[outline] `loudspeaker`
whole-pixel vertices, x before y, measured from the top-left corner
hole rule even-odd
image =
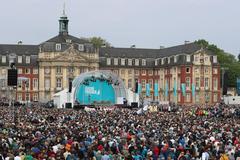
[[[72,89],[72,81],[69,81],[69,93],[71,93]]]
[[[17,69],[8,69],[8,86],[17,86]]]
[[[138,103],[136,102],[132,102],[131,104],[131,108],[138,108]]]
[[[72,103],[65,103],[65,108],[72,108]]]

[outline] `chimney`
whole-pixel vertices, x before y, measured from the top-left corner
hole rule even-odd
[[[160,49],[164,49],[165,47],[164,46],[160,46]]]
[[[130,49],[131,48],[136,48],[136,46],[135,45],[131,45]]]

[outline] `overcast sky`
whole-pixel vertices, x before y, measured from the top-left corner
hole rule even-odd
[[[192,41],[199,39],[205,39],[217,45],[226,51],[236,55],[240,52],[240,0],[65,0],[66,4],[66,12],[69,19],[69,33],[77,37],[85,37],[100,36],[107,40],[115,47],[129,47],[134,44],[140,48],[158,48],[162,46],[168,47],[176,45],[183,44],[185,40]],[[18,43],[16,42],[22,40],[24,44],[38,44],[58,34],[58,19],[62,11],[64,0],[0,0],[0,44]]]

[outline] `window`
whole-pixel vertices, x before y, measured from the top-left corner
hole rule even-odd
[[[219,79],[215,78],[213,80],[213,86],[214,90],[217,90],[218,88],[218,80]]]
[[[18,74],[22,74],[22,68],[18,68]]]
[[[186,93],[186,102],[190,102],[191,97],[190,93]]]
[[[213,63],[217,63],[217,56],[213,56]]]
[[[208,88],[209,86],[209,78],[205,78],[205,82],[204,85],[205,83],[205,88]]]
[[[197,91],[195,94],[195,101],[198,102],[200,101],[199,97],[199,93]]]
[[[128,73],[129,76],[132,75],[132,70],[130,69],[129,68]]]
[[[190,68],[188,66],[186,69],[186,73],[190,73]]]
[[[73,41],[70,39],[66,39],[66,43],[71,43]]]
[[[20,80],[18,80],[17,83],[18,88],[21,89],[22,87],[22,81]]]
[[[107,58],[107,65],[111,65],[111,58]]]
[[[152,76],[153,75],[153,71],[152,70],[148,70],[148,75]]]
[[[28,79],[25,83],[25,87],[28,91],[30,88],[31,84],[30,83],[30,79]]]
[[[22,99],[22,94],[20,92],[18,95],[18,101],[20,101],[21,103]]]
[[[29,64],[30,64],[30,56],[26,56],[26,63]]]
[[[141,82],[142,86],[142,89],[145,89],[146,84],[146,80],[144,79],[143,78]]]
[[[213,69],[213,74],[217,74],[218,73],[218,69],[216,68]]]
[[[174,63],[178,62],[177,61],[177,56],[174,56]]]
[[[132,66],[132,59],[128,59],[128,65],[131,66]]]
[[[158,64],[158,60],[156,58],[155,62],[155,66],[159,65]]]
[[[57,74],[61,74],[62,72],[61,67],[59,66],[56,67],[56,72]]]
[[[214,93],[213,97],[213,101],[216,102],[218,101],[218,94],[216,93]]]
[[[18,63],[22,63],[22,56],[18,56]]]
[[[114,65],[118,65],[118,58],[114,58]]]
[[[125,73],[125,69],[122,69],[121,71],[121,75],[124,75]]]
[[[84,51],[84,45],[83,44],[79,44],[78,47],[79,52],[80,51]]]
[[[139,59],[135,59],[135,66],[139,66]]]
[[[146,70],[142,70],[141,73],[141,75],[146,75]]]
[[[56,86],[57,88],[61,88],[62,86],[62,79],[61,78],[57,78],[57,82]]]
[[[150,86],[150,88],[153,88],[153,80],[151,79],[149,79],[148,82]]]
[[[51,68],[48,67],[44,68],[45,75],[46,74],[50,74],[50,69]]]
[[[135,70],[135,75],[139,75],[139,70]]]
[[[124,67],[125,63],[125,59],[122,58],[121,61],[121,65],[123,65]]]
[[[186,88],[190,89],[190,77],[186,77]]]
[[[2,74],[5,75],[6,75],[7,71],[6,73],[6,69],[2,69]]]
[[[200,78],[198,77],[195,79],[196,83],[196,87],[198,87],[199,89],[200,85]]]
[[[117,76],[119,72],[117,71],[119,70],[113,70],[113,74],[114,72]]]
[[[162,58],[161,60],[161,64],[164,64],[164,59],[166,58]]]
[[[195,73],[199,73],[199,68],[197,67],[195,67]]]
[[[191,59],[190,55],[187,55],[186,60],[188,62],[192,61],[191,60]]]
[[[207,55],[204,59],[205,62],[208,62],[209,61],[209,57]]]
[[[56,44],[56,51],[61,51],[61,44]]]
[[[142,59],[142,66],[146,66],[146,60],[144,59]]]
[[[45,89],[50,89],[50,79],[45,79],[44,83]]]
[[[197,55],[194,56],[194,61],[197,62],[199,62],[199,56]]]
[[[68,68],[68,72],[70,73],[74,73],[74,67],[72,66]]]
[[[128,79],[128,88],[132,88],[132,79]]]
[[[35,93],[33,95],[33,101],[38,101],[38,95],[39,94]]]
[[[38,68],[33,68],[33,74],[38,74]]]
[[[25,101],[30,101],[30,94],[28,93],[26,93],[26,97]]]
[[[171,57],[168,57],[168,65],[170,63]]]
[[[26,68],[25,70],[25,74],[30,74],[30,68]]]
[[[35,78],[33,80],[33,87],[34,89],[38,89],[38,80],[39,79]]]
[[[204,72],[205,70],[205,74],[209,74],[209,68],[207,67],[205,67]]]
[[[6,63],[6,56],[2,56],[2,63]]]

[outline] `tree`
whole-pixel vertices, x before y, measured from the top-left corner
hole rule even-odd
[[[240,62],[240,52],[238,55],[238,62]]]
[[[100,37],[91,37],[90,39],[89,37],[89,41],[93,44],[94,47],[98,49],[104,46],[105,47],[109,47],[112,45],[104,39]]]
[[[236,87],[236,80],[240,75],[240,63],[238,63],[234,55],[230,54],[219,48],[215,45],[213,44],[209,44],[209,42],[203,39],[201,39],[194,42],[196,43],[207,49],[212,52],[216,54],[218,58],[218,62],[219,62],[221,67],[226,68],[228,68],[228,78],[229,76],[228,82],[229,82],[228,86],[231,87]],[[238,59],[240,60],[240,55],[238,55]]]

